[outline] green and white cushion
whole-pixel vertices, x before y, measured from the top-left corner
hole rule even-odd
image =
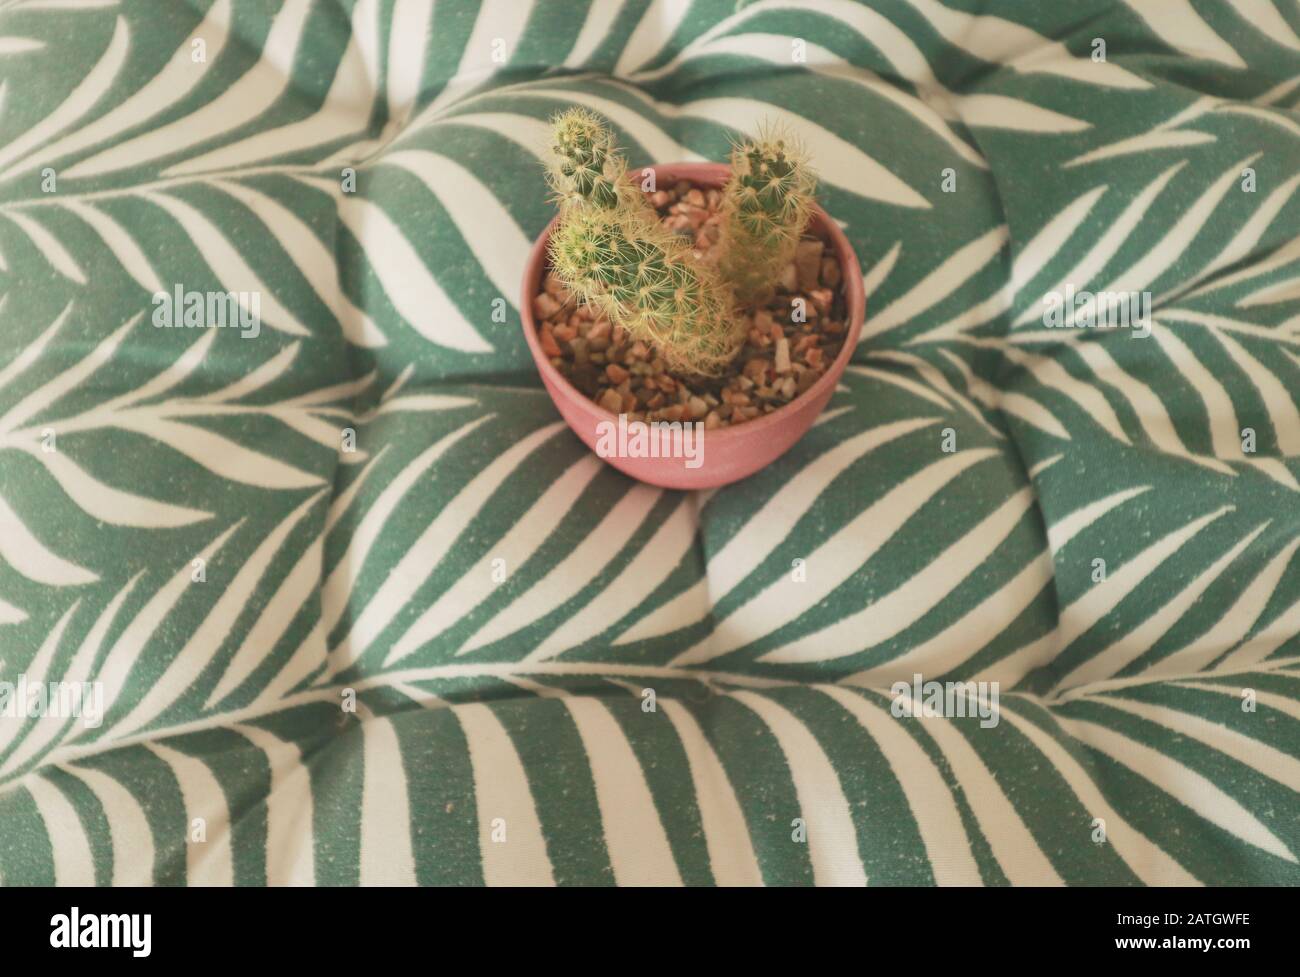
[[[0,874],[7,885],[62,883],[1298,883],[1300,864],[1300,11],[1292,0],[1075,0],[1069,4],[934,0],[467,2],[456,0],[0,0],[0,682],[101,682],[104,722],[0,716]],[[858,249],[869,297],[862,345],[824,417],[786,457],[743,483],[696,496],[640,486],[600,462],[560,422],[531,365],[516,310],[524,256],[552,212],[537,162],[548,116],[576,103],[609,118],[632,164],[721,158],[735,135],[773,117],[797,130],[821,169],[821,198]],[[1151,331],[1047,328],[1044,297],[1067,289],[1151,293]],[[157,325],[155,293],[180,290],[257,301],[261,330]],[[997,718],[908,715],[913,681],[997,683]]]

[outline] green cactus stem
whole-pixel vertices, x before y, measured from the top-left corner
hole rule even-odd
[[[615,151],[612,136],[607,127],[595,116],[581,108],[573,108],[552,119],[551,157],[548,162],[548,180],[559,198],[562,208],[586,205],[602,208],[611,208],[632,203],[625,179],[626,162]]]
[[[730,290],[717,279],[715,272],[695,260],[689,244],[657,222],[619,209],[586,208],[569,213],[549,243],[552,268],[571,291],[625,329],[632,336],[654,346],[672,372],[710,376],[722,373],[735,356],[744,340],[743,320],[733,314]]]
[[[799,144],[779,131],[760,132],[759,138],[736,145],[731,154],[732,174],[722,193],[724,218],[720,271],[731,284],[740,303],[749,306],[764,304],[771,296],[784,268],[793,258],[798,243],[806,228],[813,208],[816,179]]]

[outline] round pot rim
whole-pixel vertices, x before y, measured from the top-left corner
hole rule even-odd
[[[748,437],[780,424],[792,410],[837,386],[858,345],[865,315],[865,293],[861,268],[855,251],[836,221],[818,204],[813,204],[812,221],[820,226],[816,235],[832,247],[839,262],[846,304],[847,328],[840,351],[818,380],[789,402],[768,414],[739,424],[703,431],[704,436],[716,444],[734,438]],[[521,325],[536,364],[545,379],[571,390],[597,413],[616,423],[621,414],[610,412],[575,387],[551,362],[542,349],[531,305],[549,262],[547,253],[550,237],[560,218],[558,213],[547,225],[532,247],[522,282],[523,290],[520,311]],[[722,185],[729,170],[725,164],[710,162],[679,162],[646,166],[637,169],[660,171],[672,179],[686,179],[711,188]]]

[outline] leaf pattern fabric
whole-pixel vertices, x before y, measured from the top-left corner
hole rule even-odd
[[[936,0],[573,0],[187,0],[0,0],[0,682],[102,682],[103,724],[0,717],[0,880],[5,884],[1225,884],[1300,883],[1300,10],[1292,0],[1079,0],[1068,5]],[[800,134],[820,170],[822,205],[843,224],[861,259],[869,310],[854,362],[821,420],[791,452],[755,477],[711,493],[681,494],[634,483],[594,457],[560,422],[531,365],[517,315],[526,252],[552,215],[538,162],[549,115],[576,104],[609,119],[632,165],[723,157],[733,137],[773,118]],[[1045,296],[1067,289],[1151,293],[1151,332],[1045,328]],[[1001,720],[897,716],[891,688],[914,678],[999,684]],[[261,331],[156,325],[154,295],[181,289],[256,301]]]

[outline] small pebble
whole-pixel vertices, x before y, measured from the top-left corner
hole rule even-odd
[[[541,320],[549,320],[559,312],[561,305],[549,292],[542,292],[534,299],[533,310],[535,317]]]
[[[795,262],[799,290],[807,292],[819,286],[824,243],[820,240],[815,238],[805,238],[796,245]]]
[[[841,279],[839,262],[831,257],[827,257],[822,259],[821,272],[821,283],[828,287],[833,288],[839,286]]]
[[[616,391],[611,388],[607,388],[601,395],[598,402],[600,406],[608,411],[616,413],[622,410],[622,398]]]
[[[783,337],[776,342],[774,362],[775,369],[778,374],[786,374],[790,372],[792,367],[790,356],[790,348],[788,339]]]
[[[545,324],[542,329],[540,336],[540,343],[544,353],[549,357],[557,357],[562,355],[562,351],[556,342],[550,324]]]

